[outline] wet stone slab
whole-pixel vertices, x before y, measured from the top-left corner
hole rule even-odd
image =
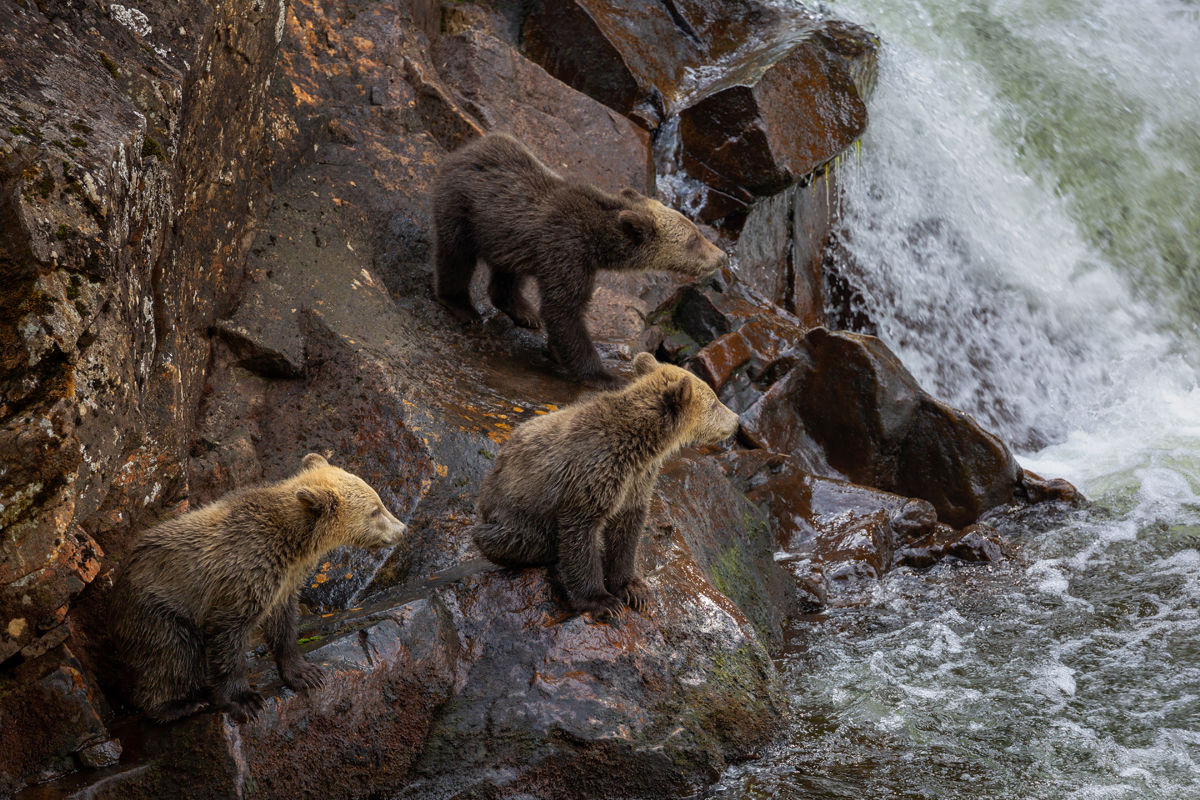
[[[170,797],[222,798],[358,798],[400,786],[419,753],[436,708],[452,693],[460,647],[448,610],[435,596],[369,614],[343,614],[340,623],[324,623],[333,632],[304,647],[306,659],[325,668],[326,685],[299,696],[279,684],[268,661],[250,681],[267,696],[265,708],[255,720],[240,725],[228,714],[208,712],[164,726],[134,719],[118,730],[124,749],[120,769],[84,773],[89,780],[74,787],[69,782],[59,787],[61,794],[33,793],[29,798],[78,798],[134,800]]]

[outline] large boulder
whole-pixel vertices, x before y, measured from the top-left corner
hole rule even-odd
[[[713,82],[728,80],[742,70],[752,70],[762,51],[802,34],[813,22],[812,14],[799,5],[787,8],[751,0],[720,2],[713,0],[676,0],[665,4],[632,2],[628,0],[567,0],[567,2],[537,2],[523,24],[523,51],[560,80],[652,129]],[[721,60],[723,70],[702,70]]]
[[[455,695],[438,717],[412,782],[400,797],[465,797],[522,794],[568,798],[679,796],[695,791],[731,762],[746,758],[770,741],[785,710],[777,676],[763,643],[781,641],[782,623],[793,593],[789,577],[775,564],[767,522],[731,486],[713,462],[689,456],[673,461],[662,478],[639,557],[656,602],[643,616],[632,611],[610,624],[596,624],[586,615],[572,615],[545,570],[487,570],[448,586],[444,595],[461,634],[466,673]]]
[[[926,393],[892,353],[876,338],[814,327],[797,346],[797,365],[743,416],[743,433],[755,445],[784,453],[819,448],[830,467],[852,482],[930,501],[936,507],[940,521],[955,527],[969,525],[990,509],[1013,502],[1023,473],[1009,449],[968,415],[944,405]]]
[[[690,168],[693,163],[759,196],[772,195],[793,184],[849,147],[866,130],[867,112],[843,60],[817,44],[803,41],[751,82],[730,86],[710,95],[681,112],[679,132],[683,165]]]

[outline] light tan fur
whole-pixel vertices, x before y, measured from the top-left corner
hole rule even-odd
[[[143,533],[120,570],[110,605],[110,631],[122,658],[137,673],[132,699],[156,718],[164,720],[186,715],[211,703],[248,718],[261,707],[262,697],[249,688],[244,652],[249,634],[260,626],[273,651],[283,680],[297,690],[321,685],[321,669],[302,660],[296,640],[297,593],[301,583],[327,551],[340,546],[375,548],[398,544],[407,528],[386,509],[375,491],[357,476],[330,465],[321,455],[308,454],[298,475],[272,484],[240,490]]]
[[[497,564],[514,567],[556,564],[576,608],[603,617],[622,613],[626,604],[641,611],[650,599],[649,589],[636,569],[636,554],[648,506],[661,463],[686,444],[719,442],[737,432],[738,419],[699,378],[673,365],[662,365],[645,352],[635,359],[636,381],[623,390],[610,392],[520,425],[498,454],[494,468],[484,481],[479,500],[480,521],[472,535],[482,554]]]

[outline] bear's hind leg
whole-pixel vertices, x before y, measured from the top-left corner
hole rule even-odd
[[[284,683],[297,692],[322,686],[325,681],[325,675],[320,667],[305,660],[300,652],[298,642],[298,598],[294,594],[288,601],[280,604],[262,623],[262,632],[274,656],[279,674]]]
[[[479,248],[465,219],[446,213],[437,213],[435,217],[436,236],[435,247],[435,298],[461,322],[472,322],[480,319],[480,315],[471,302],[470,284],[478,263]]]
[[[120,656],[135,673],[132,700],[154,720],[167,721],[191,714],[204,708],[207,691],[207,665],[203,637],[196,627],[150,597],[144,595],[131,597],[120,591],[114,595],[114,607],[119,609],[112,627],[114,640],[121,652]]]
[[[517,326],[529,329],[537,329],[541,327],[541,321],[536,311],[523,294],[524,279],[520,275],[492,266],[489,290],[490,297],[494,306],[508,316]]]
[[[479,550],[486,558],[499,566],[516,569],[553,564],[557,556],[548,535],[539,535],[537,531],[518,531],[507,525],[480,522],[472,530],[472,538]]]

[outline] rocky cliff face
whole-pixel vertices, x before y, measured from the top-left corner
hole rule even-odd
[[[986,528],[956,533],[990,507],[1026,497],[1067,498],[1070,489],[1021,474],[1003,444],[925,395],[877,340],[829,332],[824,271],[837,188],[830,162],[862,133],[877,41],[852,26],[754,3],[676,2],[662,5],[574,0],[437,4],[421,0],[158,2],[126,6],[89,0],[0,0],[0,425],[0,797],[78,771],[69,781],[26,789],[29,797],[306,796],[658,796],[691,791],[768,741],[785,708],[769,654],[789,614],[899,563],[999,556]],[[610,626],[567,615],[544,571],[504,572],[477,561],[467,538],[477,488],[511,427],[581,395],[542,356],[542,340],[490,312],[482,326],[459,328],[431,301],[429,182],[444,153],[493,128],[513,131],[553,168],[617,189],[655,190],[705,223],[738,258],[711,282],[692,286],[665,276],[606,277],[589,317],[601,351],[620,372],[639,348],[693,366],[745,420],[744,441],[727,453],[687,453],[664,472],[642,555],[658,607]],[[307,650],[334,675],[326,690],[304,697],[274,687],[268,713],[248,726],[211,713],[164,729],[128,719],[104,629],[111,576],[139,530],[246,483],[289,475],[309,450],[363,476],[413,531],[409,542],[384,555],[334,554],[305,586]]]

